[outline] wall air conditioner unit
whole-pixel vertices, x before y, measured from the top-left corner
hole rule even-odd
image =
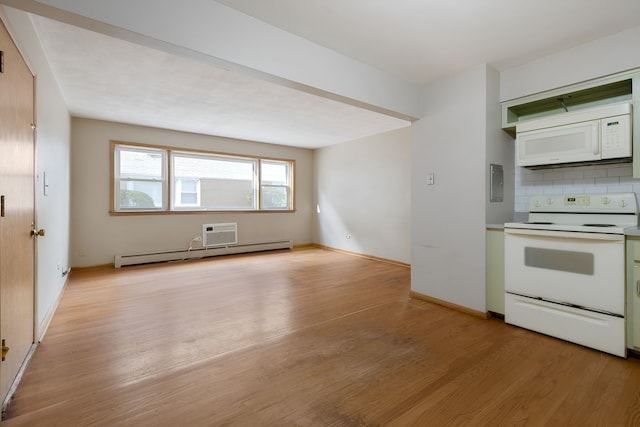
[[[233,244],[237,244],[237,223],[221,223],[217,224],[203,224],[203,234],[202,239],[204,247],[221,246]]]

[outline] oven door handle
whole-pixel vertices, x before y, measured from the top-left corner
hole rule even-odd
[[[578,239],[600,241],[618,241],[622,242],[626,239],[624,235],[616,234],[590,233],[578,232],[556,231],[531,229],[527,229],[505,228],[504,231],[507,234],[527,236],[546,237],[573,239]]]

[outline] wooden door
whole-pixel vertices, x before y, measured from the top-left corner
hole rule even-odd
[[[0,364],[0,397],[4,399],[34,341],[34,299],[35,243],[31,233],[35,223],[34,190],[34,134],[32,125],[34,116],[34,78],[11,38],[4,25],[0,21],[0,50],[2,54],[2,67],[0,74],[0,193],[1,199],[0,215],[0,338],[10,349]]]

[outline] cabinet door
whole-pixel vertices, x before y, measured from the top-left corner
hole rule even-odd
[[[626,317],[627,341],[627,347],[640,352],[640,296],[638,292],[640,289],[640,239],[629,237],[627,240],[627,307]]]
[[[639,295],[640,287],[640,263],[634,261],[632,277],[632,283],[630,283],[629,296],[632,303],[628,305],[632,312],[627,314],[627,328],[631,330],[631,334],[626,337],[630,340],[628,347],[633,349],[640,350],[640,293]],[[636,259],[640,254],[636,253]]]
[[[503,230],[493,229],[488,229],[486,235],[486,295],[487,311],[504,315],[505,299],[504,270],[504,234]]]

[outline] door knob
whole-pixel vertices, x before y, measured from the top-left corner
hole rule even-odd
[[[43,229],[36,230],[35,228],[31,230],[31,235],[36,237],[41,236],[45,236],[45,230]]]

